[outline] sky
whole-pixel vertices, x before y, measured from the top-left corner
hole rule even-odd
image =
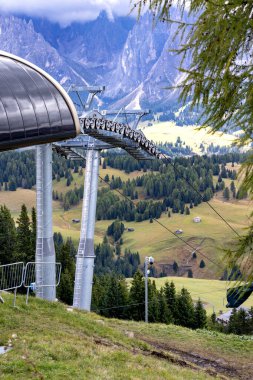
[[[101,10],[106,10],[110,18],[113,18],[113,14],[120,16],[124,16],[128,15],[131,9],[130,0],[0,0],[0,13],[18,13],[30,16],[36,16],[48,18],[49,20],[58,22],[63,26],[69,25],[72,21],[86,21],[95,19],[97,17]]]

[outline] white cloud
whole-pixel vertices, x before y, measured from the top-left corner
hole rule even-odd
[[[63,25],[67,25],[74,21],[85,21],[94,19],[97,17],[101,10],[106,10],[109,16],[115,15],[124,16],[128,15],[131,9],[130,0],[0,0],[0,12],[11,13],[18,13],[33,16],[45,17],[52,21],[56,21]]]

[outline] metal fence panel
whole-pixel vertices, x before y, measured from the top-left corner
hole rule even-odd
[[[22,262],[18,262],[16,263],[8,264],[4,265],[0,265],[0,291],[6,291],[16,289],[22,286],[23,280],[24,263]]]
[[[23,282],[24,287],[29,288],[33,287],[35,289],[39,287],[47,287],[58,286],[60,282],[61,270],[61,263],[43,262],[28,262],[25,267],[24,271]],[[55,263],[55,281],[52,285],[49,280],[47,283],[47,280],[48,276],[46,275],[51,269],[52,271],[52,265],[54,265]],[[36,271],[44,274],[41,278],[36,279]]]

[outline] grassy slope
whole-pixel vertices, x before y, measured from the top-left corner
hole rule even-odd
[[[71,379],[120,379],[124,380],[143,379],[157,380],[164,379],[212,379],[215,374],[219,374],[218,378],[232,378],[240,373],[241,379],[250,379],[253,375],[252,359],[253,341],[246,340],[233,336],[225,336],[203,331],[193,331],[179,327],[154,324],[148,326],[143,323],[103,319],[99,316],[75,311],[71,313],[66,311],[66,306],[59,304],[50,304],[45,301],[30,299],[28,307],[23,297],[19,296],[17,301],[18,309],[11,308],[11,298],[5,294],[6,303],[0,306],[0,322],[1,326],[0,345],[5,345],[9,342],[13,347],[12,351],[0,356],[0,379],[8,380],[39,379]]]

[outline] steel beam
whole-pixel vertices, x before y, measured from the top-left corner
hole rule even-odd
[[[77,308],[89,311],[91,306],[92,287],[93,279],[94,261],[95,257],[94,252],[94,235],[97,197],[99,162],[99,151],[91,149],[87,151],[86,160],[86,168],[84,186],[84,191],[81,226],[80,238],[77,256],[73,306]]]
[[[90,197],[90,204],[88,221],[87,232],[87,236],[85,250],[84,255],[83,278],[80,308],[84,310],[90,311],[91,306],[92,290],[93,281],[94,263],[95,258],[94,249],[94,236],[96,215],[97,193],[98,186],[99,164],[99,151],[95,150],[93,151],[92,170],[91,186]]]
[[[38,264],[36,267],[36,284],[37,288],[36,292],[36,296],[52,301],[56,300],[55,273],[55,251],[53,239],[52,216],[52,144],[44,144],[46,145],[37,146],[36,151],[36,192],[37,196],[36,200],[37,214],[37,225],[36,248],[36,256],[35,261],[39,263],[50,263],[48,264]]]

